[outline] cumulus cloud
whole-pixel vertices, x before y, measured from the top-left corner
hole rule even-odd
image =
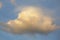
[[[0,8],[2,8],[2,2],[0,2]]]
[[[48,16],[45,16],[43,11],[42,8],[38,7],[27,6],[27,7],[22,8],[21,12],[19,12],[17,18],[13,20],[10,20],[5,25],[0,23],[0,25],[4,26],[9,28],[6,28],[6,29],[8,31],[7,29],[9,29],[9,30],[11,33],[21,34],[21,33],[27,33],[27,32],[30,32],[30,33],[48,33],[55,30],[57,28],[56,25],[54,24],[53,18],[52,18]],[[5,29],[4,30],[5,30]]]

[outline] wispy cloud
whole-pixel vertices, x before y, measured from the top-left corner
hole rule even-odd
[[[0,8],[2,8],[2,4],[3,5],[1,1],[0,3]]]
[[[11,5],[12,3],[15,7],[16,5],[17,7],[16,0],[9,0],[11,1]]]

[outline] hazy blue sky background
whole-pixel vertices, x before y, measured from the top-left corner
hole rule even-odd
[[[50,10],[53,10],[54,11],[54,15],[53,16],[55,19],[55,23],[58,25],[60,25],[60,0],[18,0],[14,1],[14,0],[13,1],[9,0],[0,0],[0,21],[5,22],[6,22],[11,19],[15,19],[17,16],[17,12],[13,11],[16,9],[21,6],[41,6]],[[8,33],[5,32],[0,30],[0,40],[60,40],[60,30],[58,30],[48,34],[49,35],[43,35],[39,34],[31,35],[27,34],[19,35],[15,35]]]

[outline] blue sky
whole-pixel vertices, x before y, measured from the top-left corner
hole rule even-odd
[[[17,16],[17,12],[13,11],[16,9],[21,6],[41,6],[50,10],[53,10],[54,11],[54,15],[52,17],[56,18],[55,19],[55,23],[60,26],[60,0],[17,0],[13,1],[9,0],[0,0],[1,4],[0,7],[1,5],[0,10],[0,22],[3,21],[1,22],[6,22],[11,19],[15,19]],[[53,32],[48,34],[48,35],[37,34],[33,35],[27,34],[20,35],[16,35],[4,32],[5,31],[0,31],[0,40],[60,40],[60,30],[57,30]]]

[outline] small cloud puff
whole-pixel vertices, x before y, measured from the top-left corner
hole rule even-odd
[[[11,5],[12,3],[15,7],[16,5],[17,7],[16,0],[9,0],[11,1]]]

